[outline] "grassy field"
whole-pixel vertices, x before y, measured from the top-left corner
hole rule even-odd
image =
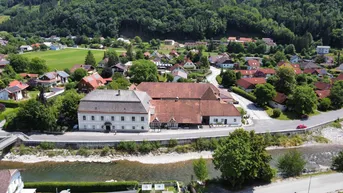
[[[300,118],[296,116],[296,114],[294,112],[290,111],[281,111],[281,113],[280,117],[279,117],[275,119],[282,120],[299,120]],[[273,109],[269,107],[265,107],[266,112],[271,118],[273,114]],[[310,116],[312,116],[320,114],[320,112],[319,111],[315,111],[315,112],[309,115]]]
[[[78,49],[66,49],[62,50],[56,51],[49,50],[51,51],[30,52],[23,54],[26,56],[31,59],[35,57],[37,57],[41,58],[45,60],[50,70],[62,70],[66,68],[70,68],[76,64],[84,64],[85,58],[87,54],[88,50]],[[92,50],[92,52],[97,62],[101,61],[102,60],[104,51],[102,50]]]

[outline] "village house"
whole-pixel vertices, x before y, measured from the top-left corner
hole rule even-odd
[[[96,72],[96,68],[95,68],[91,65],[79,64],[75,64],[70,70],[71,73],[73,73],[78,69],[84,69],[88,74],[92,74]]]
[[[111,67],[112,71],[113,74],[117,72],[122,74],[124,75],[127,71],[128,70],[126,66],[125,65],[121,63],[117,63],[117,64]]]
[[[165,45],[174,45],[175,43],[175,41],[173,40],[166,39],[164,42]]]
[[[272,40],[274,39],[268,38],[262,38],[262,41],[265,42],[266,45],[272,47],[276,46],[276,43]]]
[[[171,50],[169,54],[173,57],[178,57],[179,55],[177,51],[175,50]]]
[[[22,78],[27,79],[37,79],[39,76],[39,74],[35,74],[25,73],[21,73],[19,74]]]
[[[15,81],[10,82],[8,86],[9,87],[3,88],[5,89],[0,90],[0,99],[3,100],[15,100],[17,101],[27,97],[27,93],[26,89],[30,86],[17,80],[13,80]]]
[[[78,85],[78,90],[81,92],[88,93],[97,88],[100,86],[104,86],[106,84],[106,80],[105,80],[97,73],[95,73],[91,75],[83,78],[84,79],[81,79]]]
[[[19,170],[15,169],[7,169],[3,170],[0,170],[0,193],[36,193],[36,189],[24,189],[24,183],[22,180],[21,174],[20,174]]]
[[[332,75],[328,73],[326,69],[305,69],[303,72],[303,73],[308,74],[310,74],[315,75],[319,77],[323,77],[323,76],[327,75],[331,76]]]
[[[330,92],[332,91],[329,90],[316,90],[315,92],[319,100],[320,99],[326,98],[330,96]]]
[[[237,84],[239,87],[247,92],[250,92],[254,90],[257,84],[264,84],[266,83],[266,79],[264,78],[242,78],[238,80],[237,79]]]
[[[22,45],[21,47],[20,45],[20,50],[21,52],[32,51],[33,49],[31,46],[27,45]]]
[[[230,69],[234,68],[235,64],[233,60],[231,59],[229,55],[225,54],[226,55],[223,55],[216,60],[215,65],[219,68],[227,69],[230,68]]]
[[[240,72],[239,73],[241,74],[241,78],[250,78],[254,77],[256,70],[235,70],[236,73]]]
[[[314,85],[317,90],[330,90],[331,88],[331,84],[330,83],[320,82],[316,82]]]
[[[81,99],[78,111],[78,118],[79,130],[88,131],[118,132],[116,131],[125,132],[145,132],[149,131],[150,115],[153,113],[151,108],[150,101],[151,99],[149,95],[145,92],[133,90],[94,90]]]
[[[279,67],[288,67],[293,68],[293,69],[296,75],[297,74],[301,74],[304,72],[300,69],[300,65],[298,64],[291,64],[288,62],[284,61],[280,61],[277,65]]]
[[[36,81],[38,85],[41,85],[45,87],[53,87],[57,85],[62,84],[68,83],[68,80],[69,74],[63,71],[57,71],[55,72],[49,72],[44,74],[39,77]]]
[[[195,70],[196,69],[196,65],[189,59],[182,65],[183,67],[183,68],[187,69],[191,69]]]
[[[317,64],[315,63],[311,60],[307,61],[304,61],[300,62],[299,67],[300,65],[300,68],[305,70],[308,69],[320,69],[321,67]]]
[[[317,46],[316,50],[317,54],[321,55],[328,54],[330,50],[330,46]]]
[[[149,59],[150,57],[150,52],[144,52],[143,54],[145,59]]]
[[[285,94],[277,92],[277,94],[270,102],[269,100],[269,105],[273,107],[273,108],[277,108],[281,110],[281,111],[285,111],[287,108],[286,104],[287,96]]]
[[[247,69],[250,70],[255,70],[259,69],[261,65],[259,61],[257,60],[248,60],[247,63]]]
[[[8,41],[6,40],[0,39],[0,45],[2,46],[6,46],[8,43]]]
[[[332,83],[336,82],[337,81],[342,81],[343,79],[343,73],[339,74],[336,78],[332,78]]]
[[[300,62],[299,61],[299,56],[295,55],[292,55],[289,61],[293,64]]]
[[[276,74],[276,71],[274,69],[270,68],[261,68],[255,71],[257,72],[254,73],[254,77],[263,77],[267,79],[268,78],[271,76]]]
[[[105,68],[106,67],[108,62],[108,58],[105,58],[98,63],[98,67],[103,68]]]
[[[133,89],[146,92],[152,99],[151,104],[154,112],[151,116],[150,128],[163,128],[196,127],[199,125],[220,124],[229,125],[241,125],[241,117],[239,112],[232,104],[222,103],[220,99],[220,92],[213,84],[197,83],[166,83],[144,82]],[[168,92],[164,92],[167,88]]]
[[[173,82],[177,82],[180,78],[187,79],[188,77],[187,71],[186,73],[184,70],[176,69],[174,69],[171,74],[173,75],[173,78],[174,76]]]

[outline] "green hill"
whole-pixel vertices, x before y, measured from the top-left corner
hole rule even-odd
[[[229,36],[231,31],[238,31],[245,34],[263,37],[271,37],[279,43],[285,43],[302,44],[308,36],[307,31],[311,34],[315,40],[321,39],[324,44],[328,44],[334,47],[343,47],[343,23],[341,11],[343,7],[343,1],[337,0],[219,0],[99,0],[84,1],[75,0],[0,0],[0,13],[11,16],[11,19],[0,24],[0,30],[12,32],[25,36],[37,35],[42,36],[58,35],[63,36],[71,35],[103,36],[117,37],[121,35],[132,36],[138,35],[146,39],[157,38],[171,38],[181,40],[198,40],[208,38]]]

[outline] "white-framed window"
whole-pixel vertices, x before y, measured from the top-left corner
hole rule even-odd
[[[144,126],[141,126],[141,129],[144,130]]]
[[[95,125],[91,126],[93,127],[93,131],[96,127]]]
[[[238,119],[234,118],[234,122],[237,122],[237,120]]]
[[[101,116],[101,121],[104,121],[104,116]]]
[[[135,126],[132,126],[132,129],[135,130]]]
[[[145,120],[144,117],[141,117],[141,121],[143,122]]]
[[[123,129],[125,129],[125,126],[120,127]]]
[[[86,116],[83,116],[83,120],[86,120]]]
[[[135,117],[133,115],[132,117],[132,121],[134,122],[135,121]]]
[[[218,119],[216,118],[215,117],[214,122],[218,122]]]
[[[95,119],[95,117],[93,116],[91,116],[92,121],[96,120]]]
[[[84,125],[84,129],[87,129],[87,125]]]
[[[125,117],[123,116],[121,116],[121,121],[125,121]]]
[[[114,121],[114,116],[111,116],[111,121]]]

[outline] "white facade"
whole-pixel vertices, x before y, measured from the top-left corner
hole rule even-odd
[[[230,125],[241,125],[241,116],[210,116],[209,124],[213,124]]]
[[[186,69],[196,69],[196,65],[192,62],[186,62],[183,67]]]
[[[113,131],[128,132],[145,132],[149,131],[150,114],[109,114],[89,113],[79,112],[78,115],[79,130],[86,131],[97,131],[101,132],[108,131],[115,132]]]
[[[280,104],[274,101],[269,101],[269,105],[273,107],[273,108],[277,108],[281,110],[281,111],[285,111],[287,108],[287,106],[285,105]]]
[[[20,172],[18,171],[16,171],[12,176],[10,182],[7,192],[8,193],[21,193],[24,187],[24,184],[21,178]]]
[[[317,52],[317,54],[328,54],[330,50],[330,46],[317,46],[316,50]]]
[[[222,63],[224,64],[220,64],[219,67],[222,68],[226,69],[227,68],[234,68],[234,63]]]
[[[0,91],[0,100],[9,100],[9,94],[7,90],[5,89],[4,89]]]

